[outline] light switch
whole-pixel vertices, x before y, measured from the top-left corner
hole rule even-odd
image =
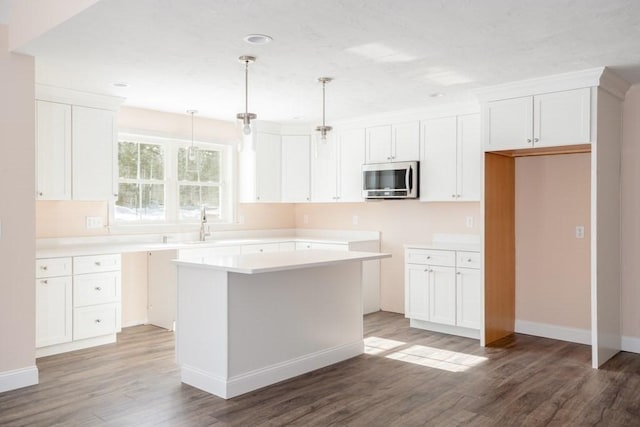
[[[465,222],[467,228],[473,228],[473,216],[467,216]]]
[[[579,239],[585,238],[584,237],[584,226],[576,226],[575,229],[575,237]]]
[[[359,223],[359,219],[358,215],[353,215],[352,220],[353,225],[358,225]]]

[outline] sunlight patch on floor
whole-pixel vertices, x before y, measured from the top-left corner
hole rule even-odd
[[[487,360],[487,357],[478,356],[419,345],[414,345],[404,349],[399,350],[385,356],[387,358],[428,367],[445,370],[451,372],[463,372]]]
[[[399,341],[372,336],[364,338],[365,350],[365,354],[373,355],[377,355],[397,348],[406,344],[407,343]]]

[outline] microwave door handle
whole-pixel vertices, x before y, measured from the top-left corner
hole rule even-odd
[[[413,185],[412,178],[412,168],[413,167],[409,166],[406,171],[406,182],[408,183],[409,191],[410,193],[412,190]]]

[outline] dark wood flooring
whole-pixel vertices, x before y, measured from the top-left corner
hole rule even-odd
[[[233,426],[289,425],[412,426],[424,425],[443,426],[582,426],[595,425],[618,426],[640,426],[640,354],[621,353],[599,370],[590,368],[590,350],[587,346],[522,335],[517,335],[504,341],[502,348],[482,348],[473,340],[409,328],[408,321],[398,314],[380,312],[365,317],[367,354],[227,401],[180,383],[178,370],[174,362],[173,333],[150,326],[127,327],[119,336],[118,343],[39,359],[40,385],[0,394],[0,426],[156,426],[204,426],[208,425]]]

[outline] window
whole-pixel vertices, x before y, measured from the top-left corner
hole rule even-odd
[[[227,221],[231,219],[230,170],[231,145],[197,143],[193,145],[188,141],[126,134],[120,134],[118,145],[118,198],[115,203],[114,220],[120,224],[155,223],[199,222],[201,208],[206,207],[208,221]]]
[[[183,148],[178,149],[178,193],[179,219],[199,220],[201,206],[206,206],[208,216],[220,217],[220,152],[215,150]]]
[[[165,202],[165,160],[164,149],[161,145],[136,142],[124,140],[119,142],[118,147],[119,178],[118,185],[118,198],[116,202],[115,219],[119,221],[157,221],[166,219]]]

